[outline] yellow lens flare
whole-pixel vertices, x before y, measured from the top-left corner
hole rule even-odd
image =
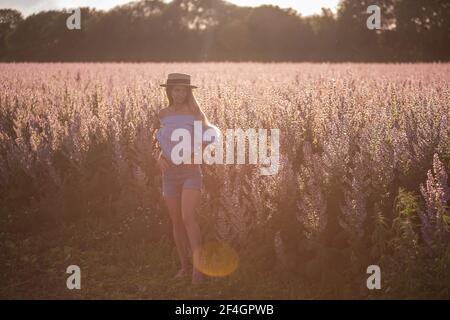
[[[230,246],[227,243],[218,241],[212,241],[204,244],[194,251],[193,260],[194,266],[203,273],[209,276],[216,277],[223,277],[228,275],[235,271],[239,264],[239,257],[236,251]]]

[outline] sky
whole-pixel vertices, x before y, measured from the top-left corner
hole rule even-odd
[[[131,2],[131,0],[0,0],[0,8],[13,8],[19,10],[26,16],[44,10],[81,7],[85,7],[88,6],[103,10],[107,10],[115,6]],[[330,8],[334,11],[339,0],[226,0],[240,6],[258,6],[264,4],[268,4],[277,5],[282,8],[286,8],[290,7],[296,10],[303,15],[309,15],[321,12],[322,7]],[[163,0],[166,2],[170,2],[170,0]]]

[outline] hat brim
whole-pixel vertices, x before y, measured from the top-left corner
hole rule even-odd
[[[184,86],[189,87],[195,89],[193,88],[198,88],[198,87],[194,85],[180,84],[160,84],[161,87],[165,87],[178,86]]]

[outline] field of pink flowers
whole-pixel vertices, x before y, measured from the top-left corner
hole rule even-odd
[[[264,64],[260,63],[134,64],[0,64],[0,298],[259,298],[263,299],[342,298],[450,298],[450,191],[448,177],[450,170],[450,64]],[[280,128],[280,169],[277,175],[261,176],[257,165],[203,165],[205,187],[198,216],[205,239],[225,241],[239,254],[239,268],[227,277],[214,278],[195,292],[187,283],[171,283],[169,279],[176,267],[169,217],[161,195],[161,175],[152,156],[155,152],[155,118],[158,110],[168,104],[164,89],[159,87],[169,72],[187,72],[198,87],[193,93],[212,123],[222,130],[230,128]],[[79,265],[83,271],[83,289],[76,292],[66,289],[66,267],[71,264]],[[367,290],[368,265],[380,265],[382,276],[381,290]]]

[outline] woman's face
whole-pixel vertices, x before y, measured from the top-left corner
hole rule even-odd
[[[188,92],[188,88],[184,86],[179,86],[175,85],[177,86],[173,86],[171,93],[175,104],[181,104],[186,100]]]

